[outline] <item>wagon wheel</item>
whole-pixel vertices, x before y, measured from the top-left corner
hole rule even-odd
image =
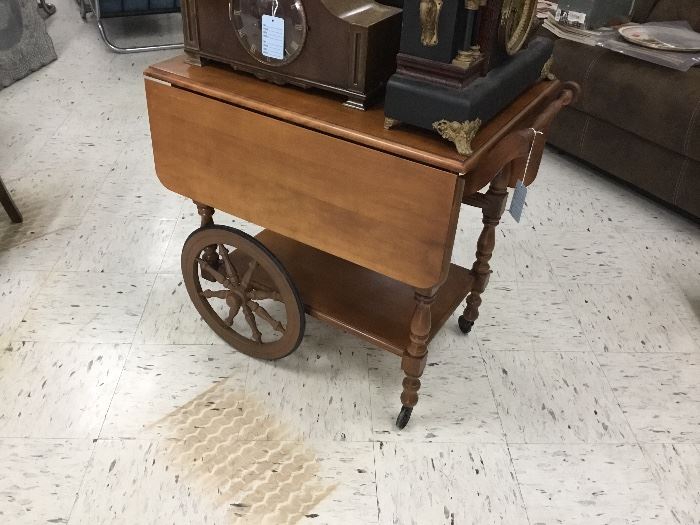
[[[185,285],[193,303],[203,319],[220,337],[237,350],[252,357],[271,360],[287,356],[297,348],[303,336],[305,325],[303,305],[289,276],[278,259],[256,239],[236,229],[224,226],[212,225],[195,230],[185,242],[182,253],[181,262]],[[206,261],[202,254],[207,247],[215,247],[219,258],[219,263],[216,269]],[[202,281],[202,272],[214,278],[214,282]]]

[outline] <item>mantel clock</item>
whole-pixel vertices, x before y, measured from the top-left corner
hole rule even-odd
[[[287,83],[305,87],[316,87],[344,95],[351,107],[363,108],[382,91],[390,75],[394,72],[401,31],[401,9],[368,0],[182,0],[185,51],[190,63],[201,65],[203,60],[226,63],[236,69],[252,73],[260,78],[281,84]]]

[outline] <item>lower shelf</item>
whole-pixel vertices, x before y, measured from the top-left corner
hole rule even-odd
[[[258,239],[279,258],[291,276],[300,293],[308,314],[392,352],[401,356],[409,343],[410,321],[415,307],[414,288],[382,275],[270,231],[266,230],[257,235]],[[470,291],[472,278],[469,271],[452,263],[447,281],[442,286],[431,309],[432,315],[431,340]]]

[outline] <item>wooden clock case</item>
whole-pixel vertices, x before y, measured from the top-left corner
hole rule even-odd
[[[235,69],[245,71],[275,83],[319,88],[347,96],[347,106],[363,109],[381,93],[387,80],[394,71],[401,33],[401,9],[377,3],[373,0],[304,0],[303,4],[308,25],[308,30],[303,50],[297,58],[286,65],[274,66],[259,62],[243,48],[230,21],[228,0],[182,0],[185,51],[191,64],[201,65],[204,59],[229,64]]]

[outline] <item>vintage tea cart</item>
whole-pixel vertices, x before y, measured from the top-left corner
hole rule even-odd
[[[166,187],[195,201],[202,225],[187,238],[182,251],[182,272],[189,296],[204,321],[232,347],[254,358],[280,359],[295,351],[303,338],[306,313],[400,356],[404,377],[397,426],[403,429],[416,405],[429,342],[466,297],[466,309],[458,320],[462,332],[470,332],[488,282],[496,228],[507,204],[508,188],[522,178],[529,185],[536,177],[549,124],[563,106],[570,104],[578,92],[578,86],[549,79],[537,84],[481,130],[472,141],[473,154],[467,158],[457,153],[453,145],[432,134],[402,127],[386,131],[381,107],[362,112],[345,107],[332,95],[267,84],[218,66],[195,67],[177,57],[150,67],[144,72],[156,174]],[[483,212],[483,230],[477,242],[476,261],[470,270],[450,263],[461,204],[479,207]],[[267,228],[255,237],[213,222],[215,208]]]

